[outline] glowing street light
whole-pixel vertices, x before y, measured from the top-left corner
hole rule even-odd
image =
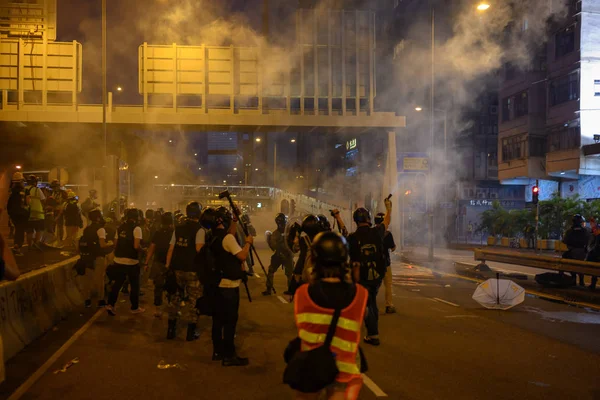
[[[195,153],[194,152],[194,156],[197,156],[199,154]]]
[[[488,10],[491,6],[489,3],[483,2],[477,6],[477,10],[480,11],[484,11]]]
[[[158,176],[154,176],[155,179],[158,179]]]
[[[123,90],[121,86],[117,86],[116,90],[119,92],[123,92],[121,91]]]
[[[255,167],[255,171],[258,171],[260,169],[256,168]]]
[[[292,143],[296,143],[296,139],[291,139],[290,142]]]
[[[424,109],[421,107],[417,107],[416,106],[415,111],[420,112]]]
[[[237,171],[237,167],[234,167],[233,170],[236,171]]]
[[[176,185],[173,183],[172,182],[171,187],[174,187]]]
[[[22,166],[21,165],[17,165],[14,167],[18,170],[21,170],[22,168]]]
[[[259,143],[261,142],[261,138],[259,137],[258,137],[254,140]]]

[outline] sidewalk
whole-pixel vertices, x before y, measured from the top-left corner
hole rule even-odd
[[[514,274],[523,275],[524,279],[517,279],[516,282],[530,290],[573,302],[582,302],[594,304],[600,304],[600,288],[593,291],[586,287],[573,286],[568,288],[555,288],[545,287],[535,282],[535,275],[552,271],[513,264],[485,261],[492,270],[491,272],[479,272],[472,269],[480,261],[474,260],[473,250],[435,249],[434,255],[435,260],[433,264],[428,262],[428,248],[411,248],[406,254],[405,258],[413,262],[429,266],[446,273],[453,273],[483,280],[495,277],[496,271],[507,275]],[[505,249],[516,253],[533,252],[533,250],[527,250]],[[557,252],[545,252],[545,256],[552,255],[560,256]],[[590,285],[590,277],[586,276],[586,285]],[[457,263],[464,265],[455,265]]]

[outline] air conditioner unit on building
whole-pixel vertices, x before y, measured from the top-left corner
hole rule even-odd
[[[493,115],[498,115],[498,106],[490,106],[489,109],[490,114]]]

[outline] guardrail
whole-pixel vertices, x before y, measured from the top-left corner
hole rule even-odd
[[[557,271],[571,272],[581,274],[595,276],[600,276],[600,263],[568,259],[550,256],[513,252],[506,252],[495,250],[490,250],[478,248],[474,250],[474,259],[484,262],[491,261],[503,263]]]

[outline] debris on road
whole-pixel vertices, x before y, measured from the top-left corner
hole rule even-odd
[[[61,373],[65,373],[68,369],[74,365],[79,363],[79,359],[80,358],[76,357],[65,364],[62,369],[55,370],[54,373],[55,374]]]
[[[552,385],[541,382],[533,381],[529,381],[529,383],[535,385],[539,387],[545,387],[543,388],[549,387]]]
[[[185,370],[185,368],[181,365],[178,363],[171,364],[167,364],[166,365],[165,360],[161,360],[157,366],[158,369],[164,370],[168,369],[177,368],[183,370]]]

